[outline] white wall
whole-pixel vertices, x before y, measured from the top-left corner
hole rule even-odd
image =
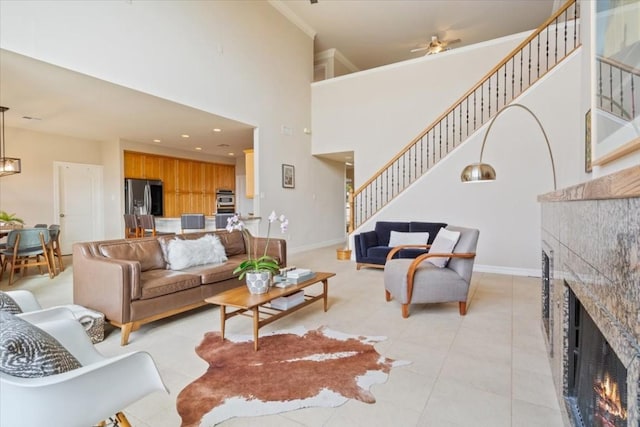
[[[460,173],[466,164],[478,161],[481,142],[486,126],[362,227],[359,231],[372,229],[376,220],[413,220],[438,221],[477,228],[481,230],[476,267],[480,270],[539,275],[540,239],[540,216],[537,195],[553,190],[551,164],[544,138],[533,117],[520,109],[512,108],[502,114],[492,128],[483,159],[496,167],[498,181],[485,184],[461,184]],[[313,87],[314,153],[355,150],[356,188],[386,162],[459,96],[450,94],[448,78],[429,87],[418,82],[423,76],[437,74],[454,76],[466,81],[464,87],[454,92],[462,94],[502,58],[494,59],[478,73],[476,65],[484,56],[482,50],[500,50],[493,45],[482,49],[459,52],[433,64],[409,61],[367,73],[357,73],[331,81],[315,83]],[[555,160],[559,188],[584,181],[584,85],[582,79],[583,56],[579,50],[517,101],[526,105],[534,112],[544,127],[551,142]],[[510,48],[502,48],[501,55],[507,54]],[[396,146],[388,141],[399,141]]]
[[[59,219],[54,217],[53,206],[54,201],[53,186],[54,173],[53,168],[53,161],[99,165],[103,164],[102,146],[100,142],[84,140],[14,128],[5,128],[7,155],[11,157],[21,158],[22,173],[0,178],[0,209],[13,213],[24,220],[28,226],[40,223],[59,223]]]
[[[313,137],[312,152],[317,154],[354,151],[355,169],[355,188],[359,187],[439,116],[495,66],[530,33],[523,33],[472,46],[455,49],[436,55],[427,56],[312,84]]]
[[[310,84],[312,79],[313,41],[266,2],[242,1],[190,1],[134,2],[96,1],[86,2],[64,1],[31,1],[27,2],[1,2],[0,7],[0,47],[15,52],[199,109],[257,126],[256,155],[259,197],[256,214],[267,215],[273,209],[290,217],[289,247],[294,250],[298,247],[344,240],[344,227],[333,227],[332,223],[342,219],[344,214],[342,195],[326,195],[319,204],[318,183],[334,181],[339,173],[310,155],[310,138],[301,131],[310,125]],[[281,163],[293,164],[296,168],[296,189],[281,188]],[[107,203],[122,178],[114,173],[107,184]],[[292,135],[281,135],[282,124],[292,129]],[[114,155],[110,155],[110,166],[116,168]],[[330,221],[313,222],[318,215]],[[117,227],[114,222],[105,228],[115,231]]]

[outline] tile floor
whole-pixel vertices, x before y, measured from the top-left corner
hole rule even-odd
[[[336,260],[335,246],[312,251],[290,255],[289,264],[338,273],[329,282],[329,311],[323,313],[320,302],[312,305],[261,329],[265,332],[301,324],[310,329],[324,325],[343,332],[387,336],[387,340],[377,345],[378,351],[387,357],[410,361],[410,365],[392,369],[387,383],[371,388],[378,401],[373,405],[351,400],[338,408],[311,408],[259,418],[242,417],[225,421],[222,426],[445,426],[563,426],[563,420],[555,393],[540,326],[540,279],[474,272],[468,314],[464,317],[459,316],[457,304],[413,305],[409,319],[402,319],[398,303],[384,301],[382,270],[368,269],[356,271],[354,262]],[[203,373],[207,366],[193,351],[206,331],[219,330],[218,307],[210,306],[147,325],[132,334],[129,346],[119,347],[120,331],[108,328],[106,340],[96,346],[107,356],[137,350],[149,351],[156,362],[171,394],[154,393],[124,410],[134,427],[173,427],[181,425],[175,406],[176,396],[185,386]],[[18,281],[12,288],[32,290],[44,307],[72,302],[72,266],[52,281],[46,276],[29,276]],[[240,316],[227,322],[228,334],[251,334],[251,321]],[[6,275],[0,289],[7,290]]]

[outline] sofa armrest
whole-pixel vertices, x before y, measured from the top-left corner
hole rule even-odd
[[[140,297],[141,292],[140,285],[140,264],[136,261],[118,260],[90,255],[81,244],[74,244],[73,251],[73,303],[105,313],[106,318],[110,320],[125,323],[130,321],[130,315],[131,301]]]
[[[287,257],[286,240],[284,239],[269,238],[250,236],[247,250],[250,250],[253,255],[254,249],[259,257],[265,253],[265,248],[268,239],[268,246],[267,255],[277,260],[281,268],[287,266]]]
[[[367,256],[367,252],[370,247],[378,246],[378,234],[374,231],[367,231],[359,234],[354,237],[354,241],[356,248],[356,259]]]

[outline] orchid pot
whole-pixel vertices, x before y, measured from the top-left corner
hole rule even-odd
[[[245,275],[246,285],[248,289],[251,294],[263,294],[268,292],[270,288],[272,279],[272,275],[271,271],[265,270],[259,271],[247,271]]]

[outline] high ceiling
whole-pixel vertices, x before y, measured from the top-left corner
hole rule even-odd
[[[6,51],[0,49],[0,105],[11,108],[5,114],[6,126],[100,141],[123,139],[192,151],[201,146],[201,153],[220,156],[241,155],[241,150],[253,145],[253,130],[251,126],[136,91]],[[308,0],[271,0],[272,4],[315,38],[315,52],[334,48],[338,50],[360,70],[418,57],[420,53],[409,53],[410,49],[427,44],[433,34],[444,40],[461,38],[453,48],[535,28],[549,16],[557,0],[443,1],[371,0],[320,0],[314,5]],[[190,138],[182,138],[181,134],[189,134]],[[217,127],[223,132],[212,132]],[[9,140],[7,150],[11,152]]]
[[[318,0],[315,4],[307,0],[272,0],[273,5],[282,4],[303,21],[316,34],[314,46],[316,53],[336,47],[360,71],[421,56],[424,52],[410,53],[411,49],[427,45],[433,36],[438,36],[440,40],[462,39],[451,48],[469,45],[516,33],[536,29],[562,4],[557,0],[493,0],[487,1],[465,0]]]

